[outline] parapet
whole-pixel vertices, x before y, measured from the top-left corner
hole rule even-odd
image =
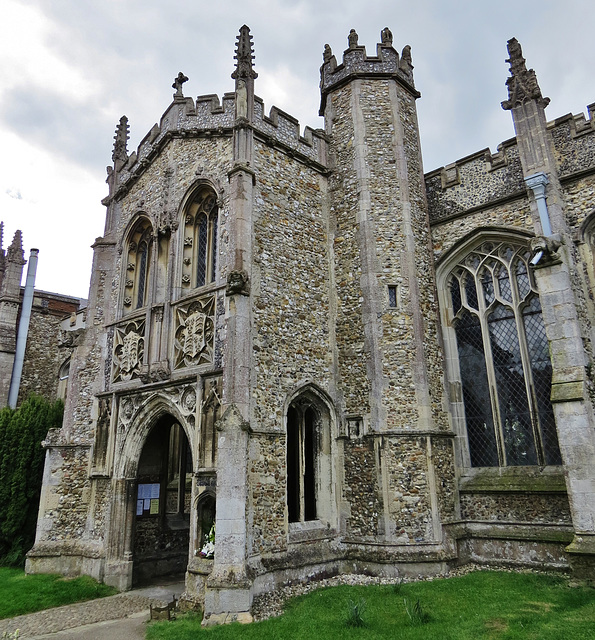
[[[235,93],[225,93],[221,102],[216,94],[199,96],[194,102],[191,98],[176,98],[162,116],[159,123],[154,125],[141,141],[136,151],[127,156],[124,135],[127,135],[127,122],[118,126],[122,133],[118,142],[118,131],[115,138],[118,149],[117,184],[112,191],[116,192],[131,180],[139,176],[158,154],[163,146],[172,138],[227,136],[231,137],[235,122]],[[326,136],[322,130],[306,127],[303,137],[300,133],[300,126],[297,119],[273,106],[268,117],[264,112],[263,100],[255,96],[254,118],[252,124],[256,136],[267,144],[284,149],[287,153],[322,171],[326,171]],[[108,183],[113,173],[112,167],[108,167]]]
[[[352,29],[348,38],[349,48],[344,51],[342,63],[338,65],[329,45],[325,45],[321,75],[320,87],[321,91],[321,103],[319,115],[324,115],[327,94],[355,78],[372,78],[385,77],[394,78],[416,98],[421,96],[415,88],[413,77],[413,67],[411,59],[411,50],[408,44],[404,47],[400,56],[392,46],[393,38],[389,28],[384,28],[381,33],[381,42],[377,44],[376,56],[368,56],[365,47],[359,45],[357,33]]]
[[[425,175],[430,221],[433,224],[517,197],[525,195],[526,191],[516,137],[499,144],[497,154],[492,154],[489,149],[485,149],[430,172]],[[552,136],[558,164],[558,174],[562,182],[569,181],[585,172],[595,172],[595,103],[588,106],[588,120],[583,114],[575,115],[569,114],[548,123],[548,130]]]
[[[158,154],[163,146],[173,137],[209,137],[213,135],[227,135],[231,138],[235,113],[235,93],[225,93],[221,102],[217,95],[212,94],[200,96],[195,101],[191,98],[176,97],[161,117],[159,124],[155,124],[142,140],[137,149],[128,156],[125,150],[120,149],[119,154],[120,161],[116,166],[118,174],[115,191],[143,172],[146,167]],[[113,169],[108,166],[108,184],[113,174]]]
[[[595,102],[587,106],[588,118],[582,113],[576,115],[568,114],[548,123],[548,129],[551,133],[559,164],[558,168],[560,177],[562,180],[580,172],[591,170],[595,168]]]
[[[327,138],[325,133],[320,129],[305,128],[303,137],[300,133],[300,125],[297,119],[274,106],[270,109],[269,116],[265,116],[263,100],[255,96],[253,125],[256,137],[260,138],[269,145],[279,147],[295,157],[301,157],[305,163],[317,165],[319,170],[326,171],[326,158]]]

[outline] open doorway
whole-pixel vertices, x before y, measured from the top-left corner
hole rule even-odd
[[[183,576],[188,563],[191,499],[192,465],[191,450],[184,430],[171,415],[165,415],[157,422],[149,434],[143,447],[138,466],[133,547],[133,585],[148,583],[158,578]]]

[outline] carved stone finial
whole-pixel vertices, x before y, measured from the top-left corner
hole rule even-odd
[[[387,46],[392,46],[393,42],[393,37],[392,33],[388,27],[385,27],[381,32],[381,44]]]
[[[349,49],[357,48],[358,44],[358,35],[355,29],[351,29],[348,38],[348,43]]]
[[[18,229],[15,233],[13,240],[11,244],[7,250],[7,257],[8,261],[13,262],[23,262],[22,232]]]
[[[117,161],[126,162],[128,158],[127,149],[127,142],[129,138],[129,130],[128,119],[124,114],[120,119],[119,124],[117,125],[114,137],[114,146],[112,156],[112,160],[115,164]]]
[[[544,98],[541,93],[534,69],[526,69],[526,62],[522,54],[521,46],[515,37],[508,41],[507,49],[508,47],[509,58],[505,61],[510,64],[510,69],[511,77],[508,78],[506,84],[508,88],[509,99],[501,103],[504,110],[509,110],[528,101],[534,100],[538,102],[541,106],[546,107],[550,102],[549,98]]]
[[[183,93],[182,88],[184,83],[188,81],[188,77],[181,72],[179,72],[172,85],[172,86],[176,91],[173,98],[179,97],[183,97]]]
[[[329,44],[325,44],[324,46],[323,57],[323,61],[324,63],[328,63],[332,57],[332,52],[331,48]]]
[[[248,25],[243,25],[240,29],[237,41],[236,55],[234,57],[236,60],[236,68],[231,77],[236,80],[250,78],[255,79],[258,75],[253,68],[253,62],[254,56],[252,38]]]
[[[406,72],[410,72],[414,68],[412,62],[411,49],[411,45],[406,45],[403,49],[401,55],[400,61],[399,63],[399,67]]]
[[[0,254],[3,254],[3,250],[4,232],[4,223],[2,222],[0,222]]]

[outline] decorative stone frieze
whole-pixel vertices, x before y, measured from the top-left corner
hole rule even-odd
[[[182,417],[188,429],[193,430],[196,424],[197,400],[196,384],[184,384],[155,390],[123,395],[118,400],[118,411],[117,430],[119,434],[126,433],[130,426],[142,410],[148,406],[161,404],[169,405],[175,409],[175,415]]]

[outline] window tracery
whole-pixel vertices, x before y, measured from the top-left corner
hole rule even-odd
[[[186,208],[184,221],[182,283],[183,288],[195,288],[204,286],[215,281],[217,261],[218,208],[216,195],[212,188],[204,186],[196,192]]]
[[[309,402],[294,402],[289,408],[287,415],[287,492],[288,518],[290,523],[313,520],[317,519],[317,494],[316,490],[319,443],[320,419],[318,413]]]
[[[308,385],[289,404],[286,414],[286,463],[287,467],[286,482],[287,511],[290,535],[301,535],[303,523],[316,521],[322,526],[335,526],[337,514],[334,495],[332,441],[331,435],[334,424],[330,406],[322,394],[316,387]]]
[[[150,222],[141,218],[130,233],[127,245],[124,301],[124,313],[128,313],[134,310],[142,308],[146,305],[148,288],[150,259],[152,243],[152,228]]]
[[[552,370],[538,293],[529,264],[531,254],[528,246],[521,241],[485,241],[474,248],[451,269],[446,280],[446,304],[451,310],[449,329],[454,331],[458,369],[454,374],[460,381],[469,455],[472,466],[508,466],[561,464],[555,423],[550,398]]]

